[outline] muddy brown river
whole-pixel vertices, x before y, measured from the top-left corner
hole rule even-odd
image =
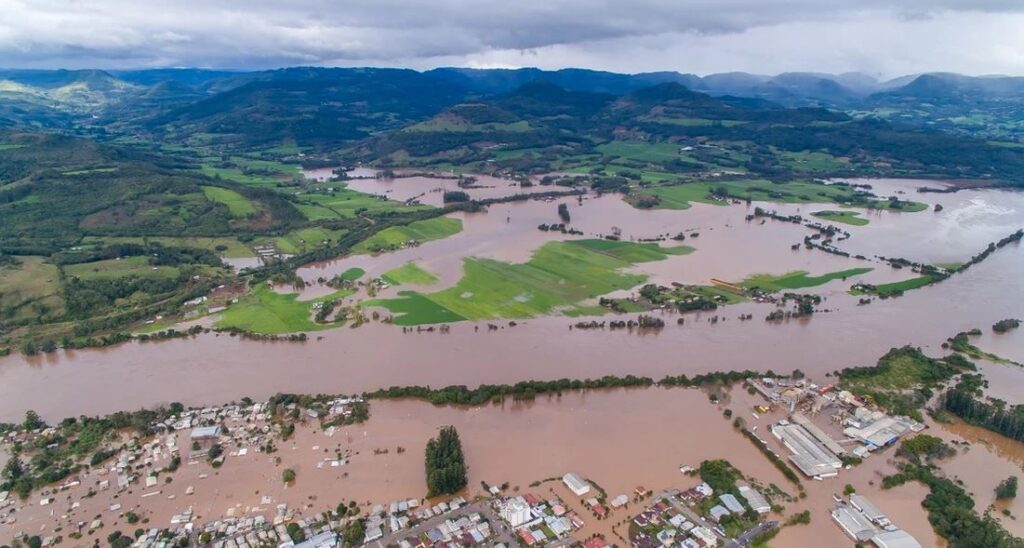
[[[316,333],[307,343],[256,342],[215,334],[157,343],[129,343],[105,349],[70,351],[30,357],[15,355],[0,359],[0,420],[17,420],[30,408],[49,418],[103,413],[175,401],[191,404],[219,403],[247,396],[261,399],[279,391],[350,393],[394,385],[476,384],[628,373],[655,376],[751,368],[787,371],[798,368],[818,376],[847,366],[871,364],[890,347],[913,343],[938,354],[941,342],[959,331],[982,326],[984,334],[976,343],[989,352],[1024,363],[1024,337],[1018,330],[999,336],[987,328],[998,319],[1024,316],[1024,248],[1013,243],[964,273],[901,297],[861,306],[845,292],[852,282],[837,280],[812,290],[824,296],[829,312],[778,324],[761,321],[771,305],[743,304],[708,313],[687,315],[686,325],[671,324],[655,333],[568,330],[571,319],[558,316],[532,319],[489,333],[469,322],[454,324],[449,334],[403,334],[399,327],[377,323]],[[736,281],[756,272],[780,273],[798,269],[820,274],[862,265],[876,269],[859,279],[876,283],[912,277],[881,263],[851,259],[815,251],[789,249],[809,231],[791,223],[744,221],[749,207],[696,204],[686,211],[638,211],[614,196],[568,199],[574,225],[590,238],[619,228],[624,239],[650,238],[690,230],[701,234],[685,240],[696,252],[636,267],[657,282],[707,283],[713,277]],[[881,254],[934,262],[964,260],[1024,222],[1024,194],[984,190],[916,195],[917,181],[872,181],[876,188],[905,188],[911,198],[945,205],[944,211],[911,213],[874,212],[867,227],[845,227],[853,236],[839,245],[868,255]],[[493,206],[487,213],[463,214],[464,230],[455,236],[386,255],[349,257],[304,268],[299,273],[311,281],[360,265],[373,276],[411,260],[440,276],[437,288],[458,280],[463,257],[475,256],[522,262],[543,242],[567,237],[537,230],[538,223],[557,221],[556,202],[531,201]],[[819,205],[765,205],[786,213],[819,210]],[[1022,378],[1015,372],[999,371],[1014,383]],[[938,242],[932,241],[937,230],[953,234]],[[326,289],[313,283],[304,298]],[[737,322],[742,313],[753,313],[755,321]],[[727,320],[712,324],[706,320],[716,314]]]
[[[847,366],[870,365],[890,347],[912,344],[940,356],[942,341],[958,332],[980,326],[984,334],[972,341],[984,350],[1024,364],[1024,329],[997,335],[988,327],[1000,319],[1024,315],[1024,248],[1012,243],[962,274],[898,298],[861,305],[846,292],[853,280],[837,280],[809,290],[824,296],[827,311],[806,319],[771,324],[762,320],[772,306],[752,303],[687,316],[683,326],[669,312],[665,329],[655,332],[568,330],[576,320],[559,316],[529,319],[491,332],[468,321],[452,325],[450,333],[403,333],[400,327],[376,323],[313,334],[306,343],[257,342],[213,334],[156,343],[128,343],[111,348],[0,358],[0,421],[17,421],[31,408],[52,421],[68,416],[91,415],[178,401],[190,405],[222,403],[248,396],[261,400],[277,392],[352,393],[395,385],[471,385],[611,374],[661,375],[744,369],[787,371],[799,368],[816,379]],[[973,189],[950,194],[918,194],[916,188],[936,182],[871,180],[875,193],[943,205],[943,211],[863,213],[871,223],[861,227],[838,225],[853,236],[837,245],[867,261],[790,247],[812,232],[798,224],[744,219],[757,206],[803,216],[835,205],[740,204],[725,206],[694,204],[689,210],[638,211],[612,195],[499,204],[482,213],[458,213],[465,230],[449,238],[380,256],[352,256],[307,266],[298,272],[310,283],[299,298],[307,299],[331,290],[315,283],[358,265],[374,277],[412,260],[440,277],[438,283],[415,289],[428,291],[449,286],[459,279],[466,256],[521,262],[545,242],[575,237],[536,230],[538,224],[558,222],[557,204],[568,204],[574,227],[590,238],[619,232],[623,239],[649,239],[685,232],[695,253],[635,267],[655,282],[708,283],[711,278],[738,281],[753,273],[803,270],[818,274],[867,265],[875,270],[857,279],[880,284],[914,276],[872,259],[878,254],[934,263],[965,261],[984,247],[1024,225],[1024,193]],[[658,488],[687,486],[677,466],[723,456],[763,482],[786,483],[776,470],[721,418],[721,410],[698,391],[653,389],[579,394],[475,409],[439,408],[412,401],[375,402],[369,423],[347,429],[346,439],[365,456],[352,461],[343,480],[300,461],[307,434],[299,435],[291,461],[305,486],[293,492],[270,488],[277,500],[337,496],[377,501],[422,495],[422,446],[438,425],[456,424],[468,451],[471,491],[481,480],[518,485],[574,470],[597,481],[610,492],[630,492],[638,483]],[[780,546],[846,546],[851,544],[827,515],[832,495],[849,481],[926,547],[941,546],[919,505],[926,491],[918,484],[880,491],[880,478],[893,470],[884,454],[827,482],[806,481],[809,497],[792,508],[812,510],[812,525],[786,529],[774,543]],[[992,501],[994,484],[1023,467],[1021,445],[964,425],[933,425],[933,432],[972,443],[943,467],[966,482],[983,508]],[[267,462],[225,469],[210,483],[218,492],[200,512],[221,512],[232,503],[257,504],[247,486],[272,484],[279,471]],[[382,181],[370,178],[350,181],[349,187],[402,200],[418,196],[430,204],[454,181],[420,177]],[[978,365],[993,385],[990,394],[1020,404],[1024,368],[985,362]],[[484,179],[473,193],[509,193],[509,181]],[[408,447],[408,453],[372,456],[373,447]],[[181,510],[167,502],[154,506],[154,519]],[[1014,519],[1003,523],[1016,535],[1024,532]],[[732,407],[750,409],[744,392]],[[604,524],[584,532],[611,533]],[[738,315],[752,313],[754,321],[739,322]],[[1012,514],[1024,512],[1016,502]]]

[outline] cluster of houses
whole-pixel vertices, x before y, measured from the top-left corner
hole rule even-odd
[[[483,518],[480,513],[475,512],[467,515],[453,516],[417,535],[411,535],[398,541],[399,548],[441,548],[470,547],[488,544],[494,533],[488,521]]]
[[[649,548],[675,546],[690,548],[701,548],[718,546],[720,538],[712,529],[700,523],[669,502],[668,495],[657,499],[632,520],[630,528],[630,543],[637,548]],[[691,497],[695,496],[704,497],[691,489],[687,492]],[[705,483],[701,485],[710,493],[710,488]]]
[[[509,524],[519,538],[520,542],[528,546],[538,545],[543,546],[554,541],[568,538],[571,533],[583,527],[584,521],[577,515],[566,507],[562,501],[556,497],[544,500],[532,494],[526,494],[497,500],[494,506],[501,519]]]
[[[270,524],[263,515],[273,502],[268,496],[264,496],[260,505],[244,509],[244,515],[235,517],[236,508],[229,508],[225,516],[202,524],[197,522],[190,500],[197,490],[191,484],[176,495],[163,492],[166,476],[186,461],[212,458],[211,465],[220,466],[228,457],[242,457],[278,440],[278,427],[272,424],[269,403],[247,403],[185,410],[148,425],[156,434],[149,438],[123,437],[118,450],[102,464],[71,475],[40,499],[38,505],[57,507],[52,512],[62,512],[68,522],[62,526],[65,534],[84,534],[95,531],[135,508],[119,501],[124,492],[135,491],[142,500],[159,497],[181,505],[166,528],[149,528],[134,541],[135,546],[172,546],[184,539],[210,538],[213,546],[236,548],[273,545],[289,542],[285,526],[297,517],[282,503]],[[363,400],[356,398],[338,398],[316,404],[322,411],[312,413],[311,418],[347,417],[352,413],[353,406]],[[76,521],[75,514],[84,512],[85,500],[105,492],[113,493],[109,507],[100,515],[92,515],[85,521]],[[5,510],[5,523],[15,523],[19,506],[16,497],[0,492],[0,507]],[[325,534],[313,525],[324,520],[299,521],[308,539]],[[52,426],[34,433],[11,433],[7,436],[52,436],[58,432]],[[90,489],[77,500],[72,500],[71,489],[86,485]],[[50,536],[41,539],[44,546],[54,542],[56,538]],[[334,433],[332,426],[323,430],[328,437]],[[204,473],[197,476],[200,481],[210,476]],[[221,450],[210,452],[215,445]],[[296,409],[295,404],[286,407]]]
[[[389,533],[397,533],[419,523],[457,510],[467,504],[463,497],[457,497],[447,502],[439,502],[433,506],[421,505],[419,499],[406,499],[392,502],[386,506],[382,505],[376,505],[370,510],[365,525],[366,542],[376,541]]]

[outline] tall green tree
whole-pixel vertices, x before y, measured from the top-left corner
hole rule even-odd
[[[455,493],[467,485],[467,468],[458,433],[453,426],[444,426],[440,431],[437,437],[428,441],[425,453],[425,464],[428,489],[428,496],[432,497],[438,495]]]

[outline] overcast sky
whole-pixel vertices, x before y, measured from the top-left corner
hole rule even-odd
[[[421,69],[439,66],[564,68],[581,67],[626,72],[669,70],[698,73],[741,71],[769,74],[788,71],[861,72],[883,77],[930,71],[1024,75],[1024,0],[430,0],[426,1],[364,0],[5,0],[0,5],[0,66],[39,68],[127,68],[189,66],[249,69],[301,65],[356,66],[399,66]]]

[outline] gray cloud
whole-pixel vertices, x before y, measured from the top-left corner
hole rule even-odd
[[[628,71],[651,70],[711,71],[850,70],[891,73],[946,69],[970,72],[1024,72],[1024,43],[1018,30],[1024,19],[1024,4],[1018,0],[586,0],[436,0],[432,1],[366,0],[168,0],[7,0],[0,14],[0,63],[7,66],[70,67],[214,66],[236,68],[258,68],[291,65],[380,65],[426,67],[442,64],[497,66],[539,65],[548,68],[579,66]]]

